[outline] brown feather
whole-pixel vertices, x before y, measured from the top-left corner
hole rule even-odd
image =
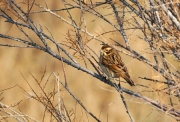
[[[104,72],[109,76],[114,78],[118,78],[120,77],[124,78],[127,82],[128,83],[132,86],[134,86],[135,85],[133,81],[131,79],[127,69],[120,56],[116,50],[107,45],[104,45],[101,50],[102,52],[100,58],[100,63],[103,71],[103,69],[107,70]]]

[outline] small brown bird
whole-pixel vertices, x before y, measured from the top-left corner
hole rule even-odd
[[[115,78],[119,78],[121,77],[125,79],[129,85],[134,86],[135,86],[134,82],[131,80],[130,76],[126,67],[122,61],[120,56],[116,50],[111,47],[107,45],[103,45],[100,52],[100,56],[99,63],[101,68],[105,74],[109,77]]]

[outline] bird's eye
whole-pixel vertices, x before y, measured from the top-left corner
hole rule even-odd
[[[106,54],[110,54],[112,51],[112,49],[106,49]]]

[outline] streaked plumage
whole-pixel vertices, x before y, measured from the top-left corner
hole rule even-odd
[[[125,79],[129,85],[133,86],[135,85],[133,81],[131,80],[130,76],[126,67],[122,61],[122,60],[120,56],[116,50],[111,47],[107,45],[103,45],[100,52],[100,61],[99,59],[100,66],[103,71],[107,76],[108,74],[108,77],[117,78],[121,77]]]

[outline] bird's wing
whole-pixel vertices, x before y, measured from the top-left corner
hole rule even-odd
[[[116,50],[116,53],[114,53],[114,57],[113,55],[117,68],[117,70],[118,68],[120,72],[130,78],[128,71],[120,56]]]

